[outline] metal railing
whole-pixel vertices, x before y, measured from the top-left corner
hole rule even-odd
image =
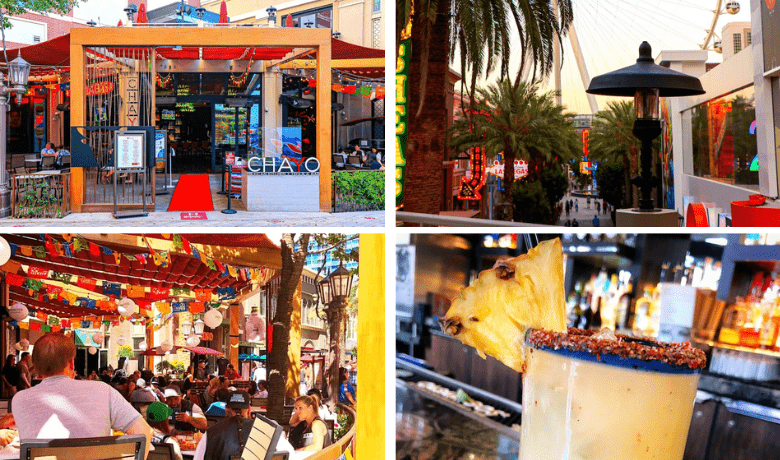
[[[560,227],[538,224],[519,222],[510,222],[506,221],[459,217],[407,212],[396,212],[396,220],[400,227],[403,223],[416,224],[423,226],[458,227],[516,227],[557,228],[560,232]]]

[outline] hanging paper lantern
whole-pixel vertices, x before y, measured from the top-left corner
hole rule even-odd
[[[89,347],[88,351],[89,353],[89,354],[93,355],[97,353],[97,348],[95,347]]]
[[[200,342],[200,338],[196,335],[191,335],[191,336],[187,338],[186,342],[188,346],[194,347],[198,345]]]
[[[163,352],[169,352],[172,348],[172,343],[168,340],[166,340],[161,343],[160,348]]]
[[[25,351],[28,349],[30,344],[28,339],[25,338],[25,339],[20,340],[19,344],[20,344],[22,350]]]
[[[17,343],[14,344],[14,348],[19,351],[23,350],[22,349],[21,344],[17,342]]]
[[[9,313],[10,317],[17,321],[21,321],[27,318],[29,313],[28,308],[24,305],[20,303],[14,303],[9,309]]]
[[[125,297],[120,300],[117,304],[117,312],[124,317],[129,317],[138,312],[138,307],[136,303],[132,299]]]
[[[138,344],[138,347],[141,351],[145,351],[146,350],[148,346],[146,342],[147,341],[143,341]]]
[[[0,265],[3,265],[8,262],[11,256],[11,248],[8,242],[4,238],[0,237]]]
[[[222,314],[220,313],[218,309],[211,309],[205,314],[203,319],[205,323],[208,327],[213,329],[221,325],[223,320]]]
[[[93,342],[94,342],[99,345],[103,343],[104,339],[104,336],[102,332],[97,332],[93,334],[92,337]]]
[[[123,346],[127,343],[127,339],[123,336],[119,336],[116,341],[117,345],[122,346]]]

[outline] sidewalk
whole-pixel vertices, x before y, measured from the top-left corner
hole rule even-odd
[[[564,209],[556,225],[564,226],[567,219],[571,220],[576,219],[580,227],[593,227],[593,221],[594,215],[598,214],[599,221],[599,227],[615,227],[610,214],[604,214],[603,209],[599,213],[596,207],[595,201],[591,198],[590,208],[587,207],[587,199],[580,197],[573,197],[567,194],[560,202]],[[568,200],[573,200],[579,204],[579,209],[575,212],[573,207],[568,217],[565,212],[565,202]]]
[[[385,223],[385,211],[372,211],[333,213],[311,212],[246,212],[240,199],[231,199],[231,208],[238,211],[234,214],[222,214],[222,210],[227,209],[227,196],[217,193],[221,188],[221,177],[217,174],[209,175],[214,211],[205,212],[206,220],[182,220],[182,212],[166,212],[174,191],[172,187],[169,193],[155,196],[155,209],[147,208],[148,216],[117,219],[107,212],[97,213],[72,213],[60,219],[26,219],[0,218],[0,227],[174,227],[178,226],[201,227],[382,227]],[[174,175],[173,186],[179,179]]]

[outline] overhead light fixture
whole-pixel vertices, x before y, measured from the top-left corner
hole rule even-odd
[[[721,237],[709,237],[711,238],[706,238],[705,241],[707,243],[713,244],[721,246],[725,246],[729,243],[728,242],[727,238]]]

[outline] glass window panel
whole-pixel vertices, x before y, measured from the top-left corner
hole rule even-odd
[[[744,187],[753,190],[758,190],[758,160],[757,151],[754,88],[751,86],[703,103],[690,109],[692,124],[692,153],[695,176],[702,177]]]
[[[225,74],[202,74],[201,79],[201,94],[223,95],[225,90]]]

